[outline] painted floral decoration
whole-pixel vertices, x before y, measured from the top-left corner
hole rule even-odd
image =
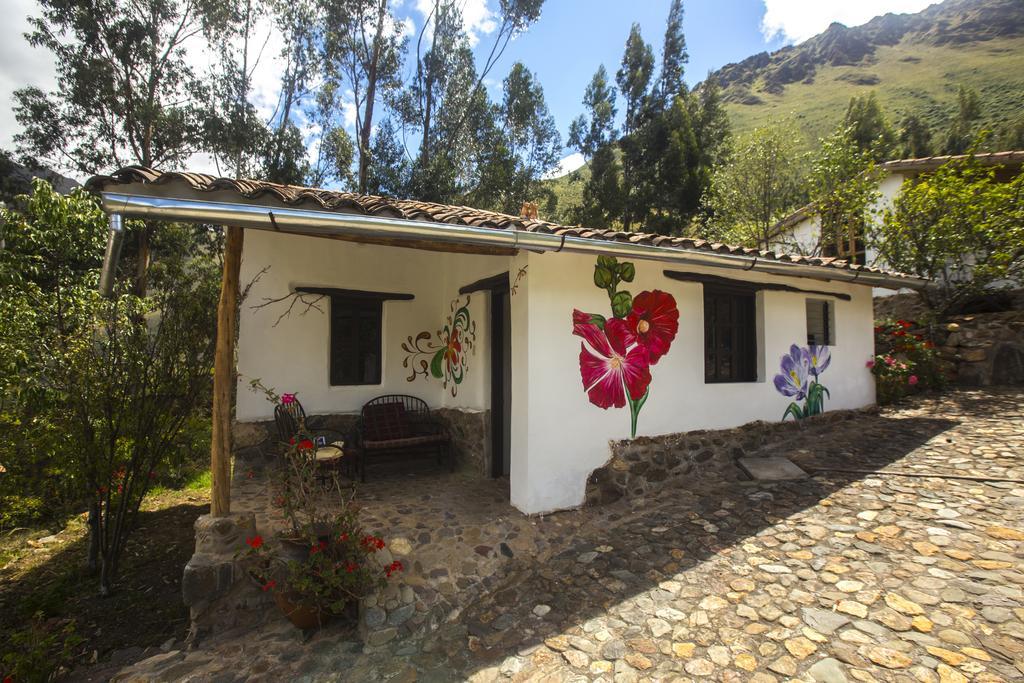
[[[582,383],[591,403],[603,409],[631,407],[631,436],[635,439],[639,412],[649,396],[652,377],[650,368],[666,355],[678,331],[679,312],[673,295],[659,290],[645,291],[633,297],[629,291],[619,289],[619,283],[634,281],[635,269],[632,263],[619,263],[615,257],[600,256],[595,267],[594,284],[608,293],[612,315],[609,319],[599,314],[573,310],[573,334],[582,338],[579,360]]]
[[[469,309],[470,297],[468,294],[463,304],[460,297],[452,301],[449,315],[443,328],[436,332],[436,337],[428,331],[422,331],[414,338],[410,336],[402,345],[403,351],[407,354],[402,366],[411,369],[411,373],[407,378],[407,382],[413,382],[418,376],[431,377],[442,380],[445,388],[450,388],[452,396],[457,395],[457,388],[462,382],[468,369],[468,352],[473,351],[476,337],[476,329],[475,322],[471,320]]]
[[[791,416],[797,420],[824,412],[824,398],[830,396],[828,389],[819,382],[820,375],[829,367],[831,359],[829,346],[812,345],[802,348],[794,344],[790,348],[789,353],[782,356],[780,363],[781,372],[774,377],[774,385],[780,394],[795,399],[787,408],[782,419]]]

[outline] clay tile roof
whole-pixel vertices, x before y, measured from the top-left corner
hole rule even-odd
[[[901,171],[905,170],[916,171],[933,170],[951,161],[966,159],[972,155],[954,155],[936,156],[920,158],[902,159],[886,161],[879,165],[884,169],[894,171]],[[977,153],[973,155],[974,160],[983,165],[1017,167],[1024,165],[1024,150],[1012,150],[999,152]]]
[[[181,184],[198,193],[221,191],[237,194],[240,199],[254,200],[269,196],[287,205],[314,204],[321,209],[331,211],[343,210],[354,211],[367,215],[503,230],[511,229],[608,241],[619,241],[700,252],[738,254],[765,260],[881,273],[898,277],[912,277],[872,267],[859,266],[835,258],[794,256],[686,237],[674,237],[642,232],[632,232],[561,225],[547,221],[521,217],[475,208],[278,184],[259,180],[222,178],[200,173],[182,172],[164,172],[140,166],[128,166],[108,175],[97,175],[87,181],[85,187],[94,192],[115,191],[118,185],[137,184],[168,185]]]

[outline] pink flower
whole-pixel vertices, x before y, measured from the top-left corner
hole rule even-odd
[[[868,359],[870,360],[866,361],[865,366],[866,368],[870,369],[874,368],[875,364],[875,360],[873,359]]]
[[[293,393],[283,393],[280,398],[282,404],[286,405],[294,403],[296,399],[296,395]]]
[[[908,379],[908,383],[912,386],[914,386],[918,384],[919,380],[917,376],[915,375],[911,375]]]
[[[637,343],[647,351],[649,364],[654,365],[668,350],[678,331],[679,312],[674,298],[671,294],[658,290],[640,292],[633,300],[633,308],[626,318],[631,333],[635,335]]]
[[[591,403],[604,409],[611,407],[620,408],[626,406],[626,391],[635,402],[643,397],[651,381],[648,351],[638,341],[625,320],[613,318],[607,320],[603,330],[594,323],[590,314],[574,309],[573,318],[573,334],[583,339],[579,360],[582,383]]]
[[[883,359],[887,365],[892,366],[896,363],[895,359],[891,356],[887,356]]]

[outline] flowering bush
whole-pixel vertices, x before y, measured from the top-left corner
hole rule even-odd
[[[876,378],[877,395],[879,404],[888,404],[911,392],[927,389],[939,388],[944,385],[945,378],[941,370],[941,364],[933,343],[922,335],[913,332],[915,323],[901,319],[881,321],[875,328],[875,356],[866,363]]]

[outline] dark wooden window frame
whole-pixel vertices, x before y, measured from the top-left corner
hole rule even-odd
[[[326,296],[329,300],[328,376],[329,386],[375,386],[383,383],[383,303],[389,300],[413,300],[415,295],[404,293],[394,293],[319,287],[295,287],[296,293]],[[343,369],[337,366],[335,345],[337,341],[336,320],[338,309],[342,304],[355,314],[366,315],[367,319],[376,326],[376,363],[373,374],[368,380],[363,374],[356,382],[352,372],[349,377],[342,376]],[[356,333],[353,339],[357,348],[353,354],[357,358],[355,366],[357,370],[363,366],[366,350],[361,348],[364,335]]]
[[[817,344],[820,346],[835,346],[836,340],[834,326],[834,303],[824,299],[809,298],[805,300],[805,311],[808,304],[815,303],[822,305],[823,309],[822,315],[823,319],[823,331],[825,339],[824,344]],[[811,330],[808,327],[808,345],[811,345],[810,334]]]
[[[757,305],[755,288],[717,284],[703,284],[704,324],[704,380],[706,384],[747,383],[758,382]],[[721,301],[728,301],[732,318],[731,324],[711,320],[712,307],[717,307]],[[721,358],[725,355],[729,355],[729,371],[727,375],[723,372]],[[730,345],[727,351],[722,337],[727,327],[730,337]],[[714,366],[714,370],[709,374],[709,364]],[[741,315],[745,320],[738,320]]]

